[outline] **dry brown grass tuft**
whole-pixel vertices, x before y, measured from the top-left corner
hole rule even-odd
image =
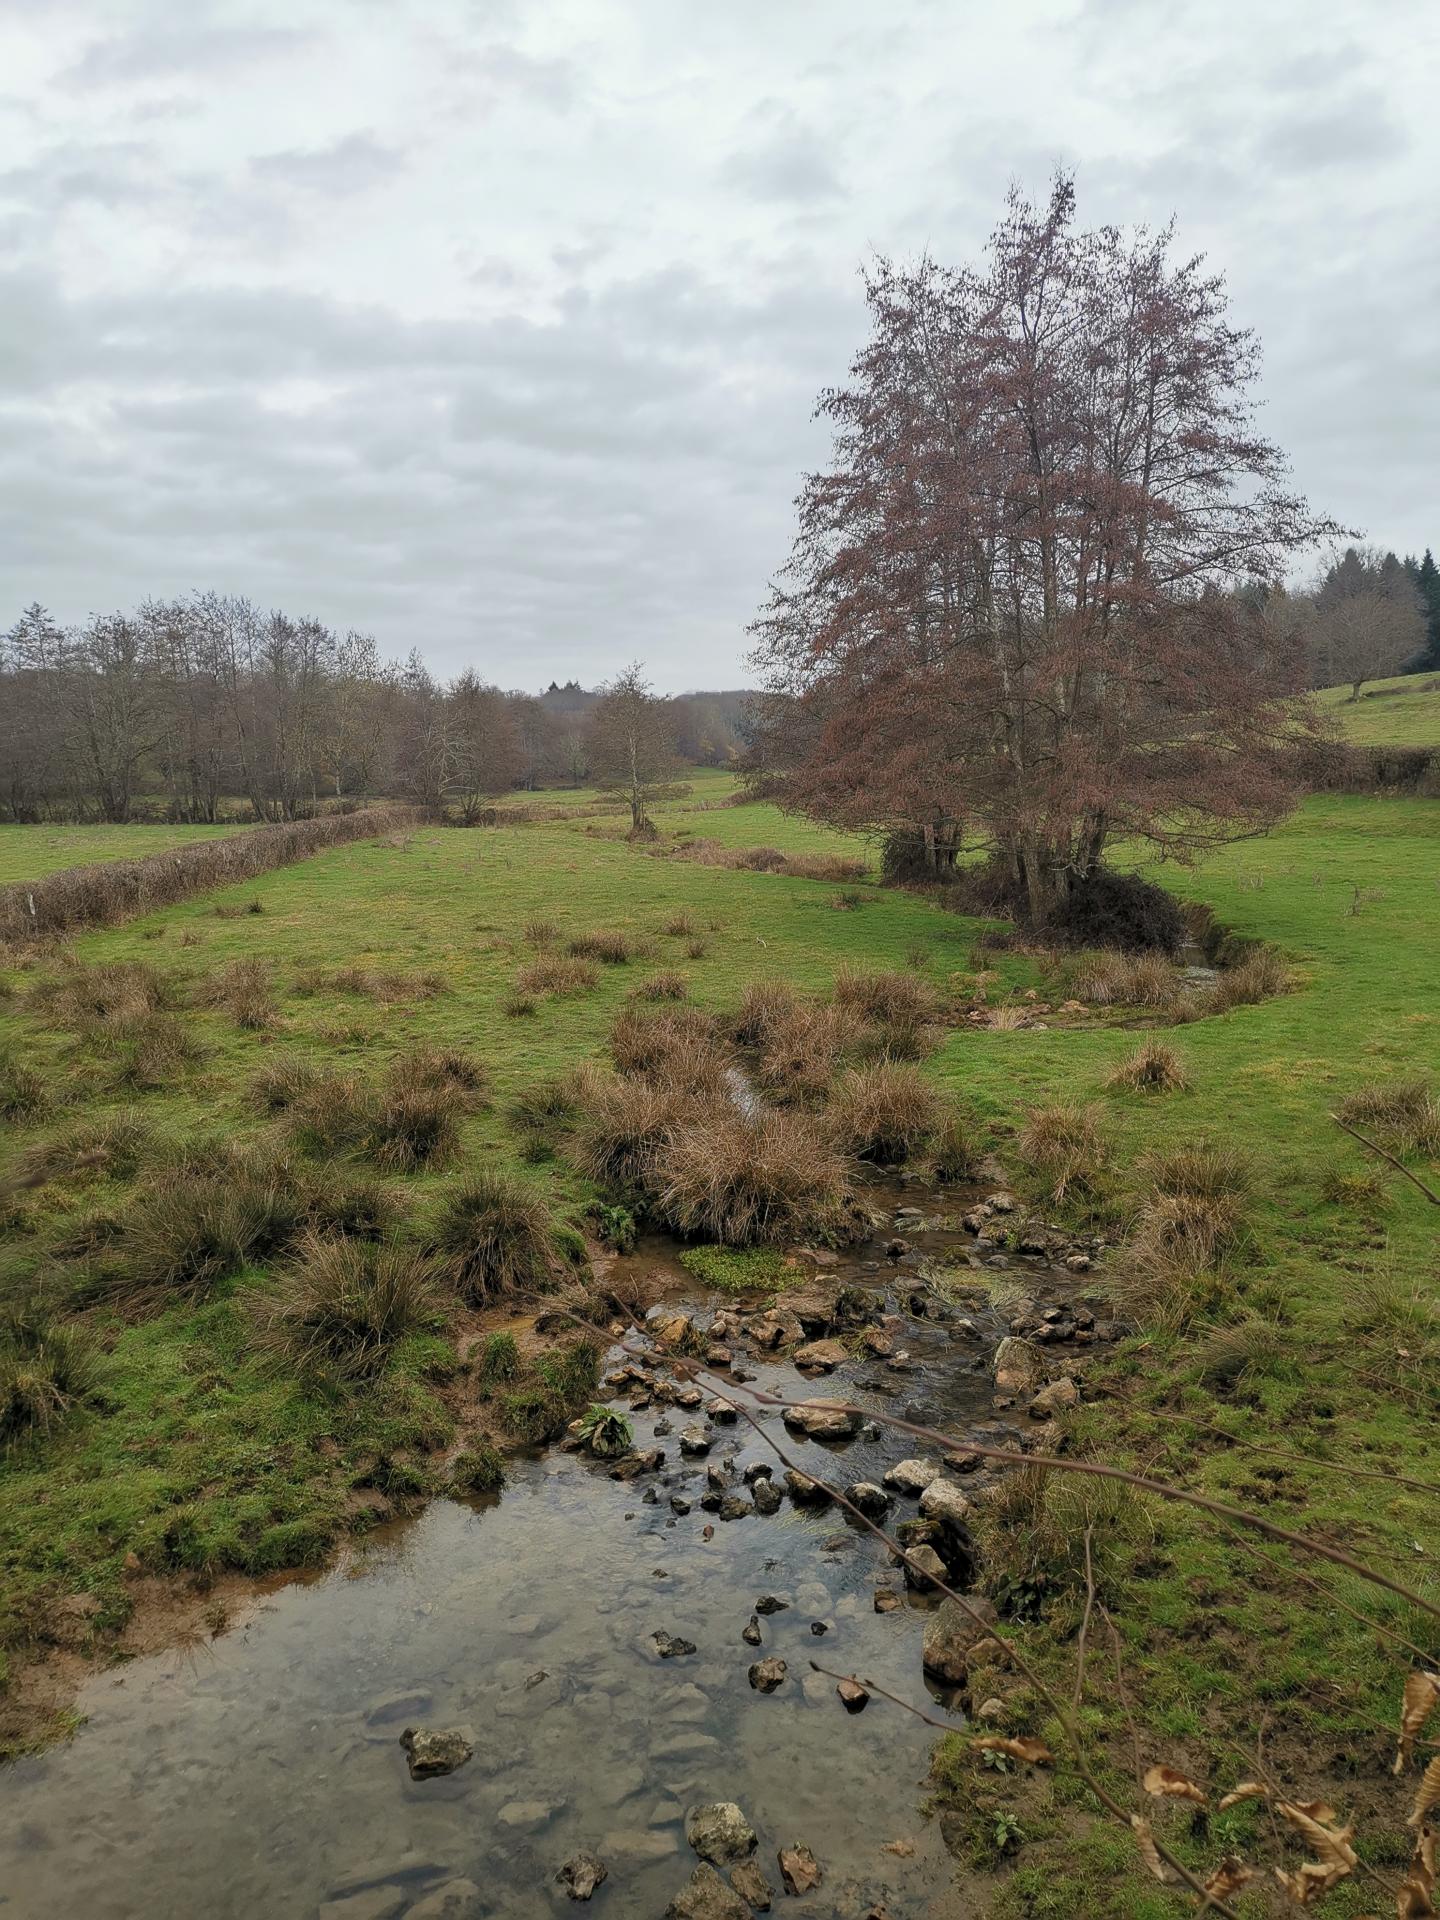
[[[1248,1194],[1251,1182],[1248,1164],[1240,1152],[1201,1141],[1153,1151],[1142,1157],[1137,1166],[1141,1176],[1152,1192],[1158,1195],[1193,1197],[1203,1199],[1244,1199]]]
[[[1107,952],[1083,959],[1076,968],[1073,980],[1073,996],[1095,1005],[1116,1005],[1160,1009],[1168,1009],[1185,990],[1176,969],[1163,957],[1153,954],[1128,954]]]
[[[665,922],[663,930],[667,936],[679,938],[693,935],[696,930],[693,922],[688,915],[682,912],[672,916]]]
[[[638,1000],[655,1002],[668,1001],[682,1001],[688,997],[689,981],[686,975],[674,969],[662,969],[649,976],[630,990],[630,998]]]
[[[264,1031],[274,1027],[278,1017],[270,983],[270,970],[257,956],[231,961],[203,983],[200,996],[203,1004],[224,1011],[244,1030]]]
[[[539,1191],[523,1181],[499,1172],[479,1172],[445,1199],[430,1242],[444,1276],[468,1304],[477,1305],[520,1289],[542,1288],[552,1283],[558,1265],[553,1214]]]
[[[1101,1131],[1101,1115],[1095,1106],[1062,1103],[1030,1109],[1016,1139],[1019,1154],[1044,1180],[1049,1197],[1058,1202],[1071,1192],[1092,1190],[1107,1157]]]
[[[931,1152],[931,1164],[935,1179],[947,1183],[967,1182],[977,1177],[982,1148],[971,1127],[959,1114],[951,1111],[944,1115],[936,1129]]]
[[[934,1133],[942,1108],[935,1090],[916,1067],[889,1062],[846,1070],[835,1084],[827,1104],[827,1118],[832,1137],[844,1151],[888,1165],[908,1160]]]
[[[1440,1159],[1440,1105],[1432,1083],[1423,1077],[1413,1076],[1395,1080],[1369,1083],[1353,1090],[1338,1106],[1339,1117],[1401,1157],[1410,1155]]]
[[[172,1087],[199,1057],[201,1049],[190,1029],[175,1015],[159,1013],[149,1015],[129,1028],[127,1037],[110,1043],[115,1059],[110,1078],[111,1086],[120,1093],[154,1092]]]
[[[423,1264],[413,1253],[367,1240],[321,1237],[309,1234],[297,1246],[295,1264],[285,1272],[275,1293],[256,1297],[253,1306],[263,1347],[293,1366],[302,1377],[349,1384],[374,1378],[384,1367],[397,1343],[422,1326],[434,1311],[434,1300]]]
[[[1143,1092],[1170,1092],[1186,1090],[1190,1084],[1179,1055],[1171,1046],[1154,1039],[1148,1039],[1126,1060],[1120,1063],[1108,1077],[1105,1084],[1110,1089]]]
[[[517,992],[525,996],[564,997],[589,991],[599,983],[600,970],[591,960],[548,954],[521,969],[516,977],[515,986]]]
[[[554,921],[539,915],[531,915],[522,924],[521,931],[524,941],[538,949],[545,950],[557,944],[560,938],[560,929]]]
[[[598,929],[577,935],[568,942],[568,952],[576,958],[593,960],[606,965],[617,965],[627,963],[637,953],[637,942],[621,931]]]
[[[43,1075],[8,1052],[0,1056],[0,1119],[10,1122],[27,1122],[39,1116],[49,1104],[49,1094]]]
[[[297,979],[294,990],[299,994],[334,993],[349,994],[387,1004],[433,998],[447,991],[448,984],[442,975],[433,969],[421,969],[410,971],[375,969],[356,963],[329,970],[314,968],[305,970]]]
[[[404,1080],[390,1082],[373,1105],[361,1148],[383,1171],[406,1172],[446,1163],[453,1155],[458,1141],[458,1118],[467,1105],[463,1090],[449,1082],[435,1083]]]
[[[660,1168],[680,1127],[695,1116],[697,1101],[674,1086],[613,1076],[586,1089],[585,1106],[574,1127],[574,1156],[582,1171],[602,1190],[644,1194],[655,1189]]]
[[[329,1078],[315,1063],[299,1056],[289,1055],[270,1059],[252,1078],[248,1086],[251,1099],[263,1112],[282,1113],[313,1093],[318,1084]]]
[[[836,1004],[879,1026],[918,1027],[938,1022],[943,1014],[938,994],[930,983],[912,971],[863,971],[846,967],[837,972],[834,984],[834,999]]]
[[[687,942],[685,951],[687,958],[693,961],[705,958],[709,950],[707,942],[701,938],[694,938]]]
[[[678,1125],[660,1153],[660,1186],[655,1198],[656,1211],[675,1231],[729,1245],[778,1245],[800,1240],[831,1240],[847,1234],[850,1196],[844,1160],[817,1125],[803,1115],[770,1111],[747,1117],[730,1108],[714,1106]]]
[[[90,967],[77,963],[66,968],[61,974],[36,986],[31,993],[31,1003],[48,1017],[50,1023],[88,1034],[107,1029],[123,1030],[164,1009],[173,1000],[173,980],[145,963],[116,962]]]
[[[1256,1004],[1289,991],[1292,984],[1290,971],[1278,953],[1268,947],[1256,947],[1238,964],[1221,971],[1206,995],[1212,1011],[1222,1012],[1231,1007]]]
[[[488,1067],[464,1048],[453,1047],[421,1046],[396,1058],[390,1066],[388,1078],[392,1087],[411,1086],[448,1090],[464,1105],[474,1106],[485,1091],[489,1076]]]
[[[752,982],[746,988],[732,1023],[732,1030],[737,1043],[748,1048],[761,1049],[780,1028],[792,1024],[807,1007],[787,981],[771,979]]]
[[[649,1011],[626,1007],[613,1022],[610,1035],[612,1055],[621,1074],[650,1078],[687,1091],[717,1093],[723,1088],[726,1061],[722,1043],[712,1017],[689,1006],[666,1006]]]
[[[23,1182],[41,1184],[54,1179],[73,1181],[87,1178],[105,1178],[118,1182],[132,1180],[144,1162],[153,1157],[157,1147],[151,1127],[136,1113],[125,1111],[72,1121],[60,1134],[31,1148],[20,1161],[19,1174]]]
[[[829,1004],[798,1002],[788,1018],[775,1020],[758,1054],[756,1075],[759,1086],[768,1097],[781,1102],[806,1102],[823,1098],[847,1053],[856,1048],[866,1028],[850,1011]]]

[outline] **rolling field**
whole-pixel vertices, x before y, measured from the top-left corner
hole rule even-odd
[[[1349,687],[1326,688],[1316,696],[1320,706],[1339,724],[1344,740],[1357,745],[1440,746],[1440,675],[1429,672],[1367,683],[1358,702],[1351,700]]]
[[[0,884],[36,879],[67,867],[110,860],[136,858],[206,839],[225,837],[245,830],[232,822],[225,825],[28,826],[0,825]]]
[[[1433,1593],[1438,1507],[1423,1491],[1339,1477],[1327,1461],[1438,1482],[1435,1207],[1340,1133],[1328,1115],[1358,1085],[1440,1075],[1440,812],[1432,801],[1313,798],[1283,830],[1157,877],[1284,955],[1292,991],[1165,1031],[1190,1083],[1181,1093],[1114,1092],[1105,1082],[1136,1046],[1145,1016],[1095,1010],[1015,1032],[953,1024],[927,1070],[1031,1196],[1050,1205],[1012,1139],[1028,1108],[1058,1101],[1096,1108],[1101,1164],[1061,1213],[1120,1237],[1143,1202],[1143,1155],[1204,1140],[1240,1154],[1250,1186],[1245,1242],[1182,1322],[1148,1325],[1118,1350],[1108,1382],[1128,1403],[1102,1401],[1074,1416],[1075,1444],[1328,1534]],[[661,854],[627,846],[609,816],[410,836],[352,846],[72,944],[82,963],[145,963],[170,980],[198,1054],[152,1092],[107,1090],[105,1059],[29,1001],[56,961],[24,961],[1,976],[0,1047],[42,1076],[50,1105],[10,1126],[1,1173],[75,1117],[131,1109],[197,1159],[267,1129],[249,1088],[261,1067],[290,1055],[371,1078],[417,1043],[467,1048],[489,1067],[488,1101],[464,1120],[455,1163],[393,1180],[414,1240],[462,1170],[480,1164],[509,1167],[577,1224],[593,1193],[562,1157],[529,1165],[509,1109],[516,1098],[567,1067],[605,1055],[609,1024],[650,972],[678,968],[700,1008],[731,1009],[749,981],[777,978],[821,994],[843,966],[917,971],[961,1011],[987,968],[989,1001],[1066,991],[1046,955],[976,953],[980,924],[906,893],[732,870],[666,856],[690,835],[811,855],[868,849],[764,806],[695,808],[730,789],[718,775],[660,813]],[[404,1344],[383,1382],[365,1396],[316,1397],[257,1350],[245,1303],[270,1283],[262,1264],[217,1287],[205,1301],[143,1314],[91,1309],[104,1349],[100,1403],[0,1467],[0,1604],[16,1657],[58,1595],[93,1594],[106,1624],[125,1618],[127,1553],[149,1569],[261,1571],[316,1559],[366,1514],[366,1489],[422,1494],[433,1485],[425,1454],[450,1431],[442,1389],[451,1358],[445,1327]],[[1286,1740],[1379,1742],[1395,1711],[1394,1652],[1345,1606],[1420,1639],[1406,1609],[1330,1568],[1320,1576],[1339,1609],[1274,1565],[1257,1584],[1253,1554],[1191,1517],[1147,1510],[1142,1527],[1105,1540],[1104,1580],[1138,1710],[1196,1763],[1235,1771],[1224,1729],[1263,1710]],[[1056,1779],[1026,1816],[1054,1845],[1043,1866],[1023,1862],[998,1913],[1167,1916],[1185,1909],[1131,1873],[1128,1843],[1108,1830],[1069,1840],[1073,1788]],[[131,1204],[127,1184],[96,1175],[14,1198],[4,1278],[16,1288],[60,1246]],[[584,991],[512,1014],[516,974],[534,955],[525,923],[552,921],[559,944],[595,928],[620,930],[641,950]],[[278,1023],[254,1032],[204,1002],[207,977],[256,955],[263,961]],[[1031,1656],[1063,1677],[1074,1651],[1055,1624],[1025,1629]],[[1239,1327],[1250,1344],[1217,1384],[1216,1338]],[[1286,1453],[1283,1467],[1216,1437],[1196,1420]],[[966,1798],[966,1768],[953,1754],[939,1761],[941,1789]],[[24,860],[16,828],[0,839],[0,858]]]

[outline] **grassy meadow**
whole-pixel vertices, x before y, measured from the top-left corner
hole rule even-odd
[[[0,824],[0,885],[38,879],[49,873],[77,865],[162,852],[200,840],[222,837],[245,829],[232,825],[23,826]]]
[[[1343,738],[1352,744],[1371,746],[1440,746],[1440,676],[1429,672],[1367,682],[1358,700],[1352,700],[1349,686],[1325,689],[1316,696],[1321,708],[1340,728]]]
[[[844,967],[909,972],[953,1012],[925,1072],[1038,1206],[1119,1241],[1145,1222],[1153,1157],[1205,1142],[1239,1165],[1237,1218],[1227,1251],[1190,1284],[1150,1303],[1102,1375],[1109,1392],[1070,1417],[1073,1444],[1317,1531],[1434,1594],[1438,1502],[1401,1479],[1440,1485],[1436,1208],[1337,1129],[1329,1114],[1360,1086],[1440,1077],[1440,819],[1434,801],[1315,797],[1281,830],[1155,877],[1282,956],[1290,990],[1180,1025],[1136,1007],[1086,1005],[1010,1031],[965,1018],[972,1007],[1059,1005],[1076,985],[1072,960],[978,945],[982,924],[906,892],[703,864],[683,856],[693,841],[867,860],[868,847],[760,805],[728,805],[729,779],[709,774],[657,813],[658,846],[635,848],[596,794],[518,797],[517,823],[466,831],[436,828],[330,851],[238,887],[72,943],[80,965],[143,964],[167,982],[192,1047],[152,1088],[126,1086],[110,1053],[41,1004],[67,960],[14,957],[0,977],[0,1050],[44,1085],[40,1106],[11,1112],[0,1175],[17,1172],[76,1121],[134,1113],[200,1177],[275,1125],[252,1091],[264,1068],[295,1059],[371,1082],[417,1047],[464,1049],[489,1075],[444,1166],[386,1174],[407,1236],[421,1244],[447,1193],[472,1167],[503,1168],[576,1228],[596,1193],[565,1158],[529,1154],[511,1107],[539,1084],[606,1053],[609,1026],[651,974],[678,970],[694,1006],[730,1011],[750,982],[778,979],[820,996]],[[65,1595],[93,1595],[98,1627],[124,1622],[128,1571],[263,1571],[321,1559],[342,1532],[438,1485],[434,1453],[454,1432],[452,1327],[433,1316],[397,1342],[388,1368],[362,1392],[314,1391],[256,1340],[253,1304],[274,1282],[260,1259],[192,1301],[84,1305],[101,1350],[89,1403],[0,1464],[0,1613],[17,1670]],[[1102,1598],[1116,1626],[1130,1708],[1187,1769],[1230,1782],[1248,1771],[1243,1743],[1263,1720],[1272,1757],[1309,1754],[1331,1784],[1343,1750],[1365,1757],[1355,1789],[1381,1804],[1367,1762],[1387,1750],[1407,1641],[1430,1642],[1406,1609],[1334,1569],[1288,1560],[1179,1510],[1086,1495],[1054,1481],[1015,1506],[1010,1542],[993,1546],[1018,1592],[1043,1596],[1015,1629],[1067,1692],[1079,1617],[1075,1540],[1090,1526]],[[994,1912],[1165,1917],[1188,1909],[1139,1870],[1128,1837],[1075,1822],[1083,1796],[1064,1774],[1022,1787],[947,1746],[937,1762],[937,1792],[977,1815],[973,1865],[990,1866],[997,1794],[1026,1833]],[[13,1290],[38,1271],[60,1289],[133,1204],[134,1172],[102,1165],[12,1194],[4,1273]],[[624,934],[632,956],[562,998],[519,991],[517,974],[595,928]],[[1027,1157],[1027,1113],[1057,1106],[1083,1114],[1084,1164],[1057,1201],[1047,1163]],[[106,830],[5,829],[0,858],[18,878],[27,859],[97,858]],[[1175,1054],[1184,1089],[1134,1092],[1107,1084],[1151,1029]],[[259,960],[270,1014],[249,1028],[206,994],[227,966]],[[1084,1710],[1128,1780],[1126,1708],[1103,1686]],[[1012,1694],[1009,1728],[1044,1733],[1043,1708]],[[1434,1184],[1440,1144],[1400,1147]],[[1243,1807],[1226,1817],[1238,1848],[1260,1816]],[[1198,1861],[1206,1851],[1179,1820],[1166,1837]],[[1375,1848],[1402,1849],[1391,1810]],[[1360,1913],[1343,1893],[1325,1911]]]

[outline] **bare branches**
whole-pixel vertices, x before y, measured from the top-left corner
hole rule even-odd
[[[1433,1204],[1440,1206],[1440,1194],[1430,1187],[1391,1152],[1363,1134],[1333,1111],[1329,1117],[1344,1131],[1369,1150],[1387,1161],[1409,1181]]]

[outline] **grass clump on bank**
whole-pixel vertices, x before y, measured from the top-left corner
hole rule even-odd
[[[301,1240],[273,1295],[256,1297],[255,1310],[263,1344],[306,1380],[349,1384],[372,1377],[383,1368],[397,1344],[432,1319],[436,1305],[424,1266],[413,1252],[372,1241],[309,1233]]]
[[[429,1240],[442,1275],[468,1305],[480,1305],[499,1296],[552,1286],[559,1266],[555,1216],[540,1191],[528,1183],[500,1172],[481,1171],[445,1198]]]

